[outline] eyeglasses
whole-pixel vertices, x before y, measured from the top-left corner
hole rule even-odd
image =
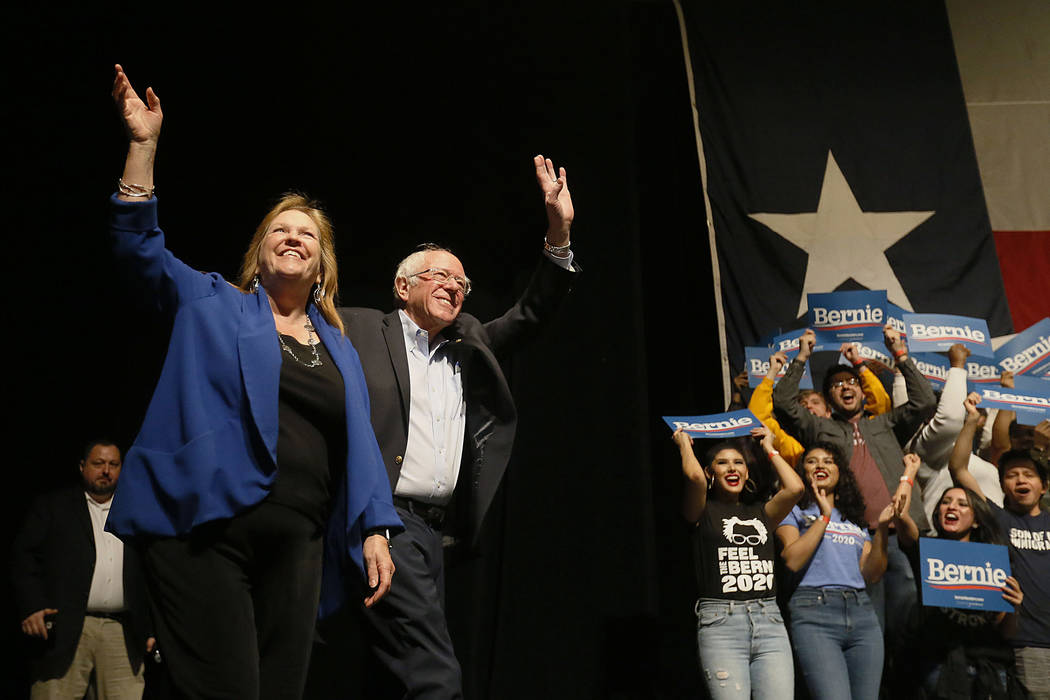
[[[450,279],[456,284],[458,291],[462,293],[464,298],[470,294],[471,290],[471,283],[469,278],[454,275],[449,271],[439,268],[430,268],[408,275],[409,278],[419,276],[429,276],[423,278],[436,282],[441,285],[446,284]]]
[[[738,533],[732,533],[726,537],[731,543],[741,545],[745,544],[754,546],[760,544],[763,539],[761,535],[757,534],[746,535]]]
[[[830,388],[835,389],[840,389],[845,385],[852,386],[856,386],[858,382],[857,378],[852,376],[848,378],[843,380],[838,380],[831,383]]]

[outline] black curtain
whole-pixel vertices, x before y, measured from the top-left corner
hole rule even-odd
[[[126,3],[58,12],[50,8],[24,10],[9,25],[13,54],[4,109],[10,152],[5,202],[8,231],[5,319],[9,466],[7,532],[13,532],[33,495],[74,480],[81,444],[102,433],[127,448],[136,433],[162,362],[168,330],[141,316],[118,283],[106,247],[107,198],[123,165],[124,138],[109,95],[113,63],[121,61],[136,87],[155,86],[166,118],[156,169],[161,220],[172,250],[190,265],[233,277],[256,221],[279,193],[298,188],[325,202],[337,227],[342,303],[387,308],[393,266],[418,241],[439,241],[457,250],[476,286],[469,310],[481,318],[495,317],[514,301],[538,255],[546,222],[530,159],[540,151],[567,168],[577,213],[572,243],[584,277],[554,323],[507,366],[521,415],[515,453],[485,538],[485,556],[454,562],[449,571],[449,617],[471,698],[649,698],[699,694],[688,530],[677,515],[680,471],[660,416],[723,410],[708,247],[682,53],[673,6],[666,2],[519,3],[472,0],[454,6],[302,3],[276,11],[237,12],[214,5],[173,9]],[[28,673],[18,657],[6,656],[4,697],[21,697]],[[346,679],[311,678],[312,697],[322,697]],[[6,641],[19,643],[18,621],[10,608],[4,616]],[[360,665],[360,650],[344,639],[334,653]]]

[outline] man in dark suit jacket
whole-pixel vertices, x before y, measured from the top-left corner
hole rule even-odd
[[[443,541],[450,533],[474,545],[509,460],[515,432],[516,412],[510,389],[498,362],[548,319],[571,287],[576,274],[568,244],[573,210],[563,167],[557,175],[550,160],[537,155],[534,164],[547,209],[549,225],[544,246],[546,252],[521,299],[502,316],[485,324],[460,310],[471,286],[460,261],[450,251],[428,244],[406,258],[398,267],[393,286],[399,309],[386,315],[376,310],[352,308],[342,310],[348,336],[359,353],[369,390],[372,421],[394,493],[394,503],[407,529],[390,542],[397,576],[388,596],[364,614],[373,632],[373,647],[380,660],[405,685],[406,697],[435,699],[462,698],[462,679],[444,617]],[[447,522],[446,513],[455,493],[456,523]]]
[[[141,697],[144,686],[143,659],[155,642],[149,635],[147,594],[136,552],[103,529],[121,468],[120,449],[105,439],[90,442],[80,463],[82,486],[59,490],[36,499],[14,541],[12,557],[13,592],[23,631],[37,646],[34,660],[32,698],[82,698],[94,670],[98,697]]]

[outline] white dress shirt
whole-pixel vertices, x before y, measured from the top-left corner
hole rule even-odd
[[[428,332],[420,328],[402,309],[399,313],[405,340],[410,377],[409,431],[406,450],[394,494],[432,504],[445,505],[450,501],[458,479],[465,435],[466,409],[462,378],[462,366],[457,358],[448,356],[453,343],[438,334],[432,347]],[[571,250],[564,259],[543,251],[547,258],[564,269],[573,271]]]
[[[464,440],[466,409],[460,362],[449,355],[450,342],[438,335],[432,348],[428,332],[420,328],[402,309],[399,314],[405,339],[410,378],[409,430],[406,451],[394,494],[444,506],[451,498],[458,478]]]
[[[104,529],[112,503],[112,498],[103,503],[96,502],[90,495],[85,492],[94,535],[96,559],[87,605],[87,612],[119,612],[125,609],[123,586],[123,542],[118,538]]]

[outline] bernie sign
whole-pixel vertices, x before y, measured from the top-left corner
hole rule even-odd
[[[885,307],[887,303],[886,291],[850,291],[826,293],[811,293],[807,295],[809,327],[815,332],[817,345],[813,350],[836,350],[845,342],[878,343],[882,341],[884,326],[887,322]]]
[[[721,438],[746,436],[750,435],[751,430],[762,425],[756,416],[748,409],[724,413],[694,416],[664,416],[663,419],[674,432],[681,429],[694,438]]]
[[[904,314],[909,350],[913,352],[929,352],[946,351],[953,345],[959,343],[968,348],[974,356],[993,358],[995,354],[991,346],[991,338],[986,321],[982,319],[944,314]]]
[[[994,611],[1013,612],[1013,607],[1002,598],[1002,586],[1011,572],[1007,546],[933,538],[920,538],[920,552],[922,584],[922,601],[924,606],[960,608],[975,611]]]

